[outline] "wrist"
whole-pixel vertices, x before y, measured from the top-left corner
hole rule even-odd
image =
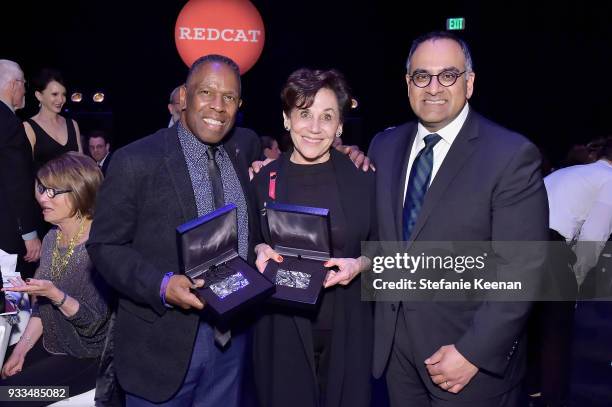
[[[54,287],[50,295],[47,297],[53,304],[58,303],[62,300],[64,294],[62,290],[61,290],[56,287]]]
[[[259,252],[265,248],[267,246],[269,246],[265,243],[261,243],[257,245],[256,245],[254,250],[256,255],[259,255]]]
[[[15,352],[18,352],[24,355],[28,353],[30,349],[34,346],[34,342],[32,339],[30,335],[23,334],[20,339],[16,347],[15,348]]]
[[[367,257],[365,256],[361,256],[358,258],[359,262],[359,271],[361,272],[365,271],[369,269],[371,264],[371,260]]]
[[[169,272],[164,275],[160,287],[160,298],[161,300],[163,305],[167,308],[173,308],[173,306],[172,305],[167,303],[166,300],[166,292],[170,279],[174,274],[173,272]]]
[[[54,301],[54,300],[51,301],[52,303],[55,307],[59,308],[64,305],[65,301],[66,301],[67,295],[66,293],[58,290],[60,294],[60,295],[59,299]]]

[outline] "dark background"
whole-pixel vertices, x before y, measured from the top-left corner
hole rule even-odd
[[[261,135],[279,136],[283,132],[279,96],[280,88],[290,72],[302,66],[339,69],[345,73],[360,104],[347,127],[346,142],[359,144],[364,150],[375,132],[413,118],[406,96],[404,63],[412,40],[418,35],[431,30],[444,29],[446,17],[466,17],[466,29],[461,35],[471,44],[476,74],[475,94],[471,103],[477,110],[505,126],[523,133],[540,146],[553,162],[559,162],[569,145],[612,133],[609,117],[612,112],[612,19],[609,5],[592,1],[559,1],[540,6],[537,1],[490,2],[448,1],[327,1],[254,0],[266,26],[266,41],[260,61],[243,76],[243,125],[254,129]],[[44,1],[22,0],[9,6],[3,4],[3,23],[0,27],[0,57],[14,60],[22,65],[27,79],[43,66],[55,67],[64,74],[70,92],[76,89],[83,91],[88,101],[93,90],[103,89],[107,96],[104,105],[95,107],[89,103],[78,108],[67,102],[66,107],[79,122],[85,134],[92,126],[90,118],[77,110],[113,112],[103,120],[113,127],[114,149],[167,125],[169,117],[166,106],[170,91],[184,80],[187,70],[175,49],[173,33],[176,18],[186,0],[135,1]],[[37,112],[36,103],[29,91],[27,107],[19,114],[25,118]]]

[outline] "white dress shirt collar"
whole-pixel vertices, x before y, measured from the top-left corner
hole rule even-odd
[[[463,126],[468,115],[469,111],[469,105],[467,101],[464,107],[456,118],[444,127],[436,132],[435,133],[439,135],[446,144],[451,145],[456,137]],[[418,125],[417,135],[416,136],[418,140],[424,144],[424,137],[432,133],[423,126],[423,124],[419,122]]]
[[[442,139],[433,147],[433,163],[430,184],[434,179],[452,145],[452,144],[466,121],[469,111],[469,106],[467,102],[456,118],[443,128],[436,132]],[[424,127],[421,123],[419,123],[415,140],[412,144],[407,170],[407,174],[409,174],[415,159],[418,154],[425,146],[424,138],[431,132]],[[404,187],[404,199],[410,177],[406,176]]]
[[[103,159],[99,162],[98,161],[98,166],[101,168],[103,165],[108,156],[109,156],[110,152],[106,154]]]

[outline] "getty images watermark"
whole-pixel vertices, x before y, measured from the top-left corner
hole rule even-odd
[[[571,301],[577,298],[578,286],[573,269],[576,259],[570,247],[564,242],[488,242],[362,242],[362,252],[372,260],[371,270],[362,276],[362,299],[369,301]],[[612,294],[603,293],[599,298],[604,299],[612,298]]]

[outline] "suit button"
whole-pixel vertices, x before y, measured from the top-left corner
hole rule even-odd
[[[396,312],[396,306],[395,304],[391,304],[391,308],[392,312]]]

